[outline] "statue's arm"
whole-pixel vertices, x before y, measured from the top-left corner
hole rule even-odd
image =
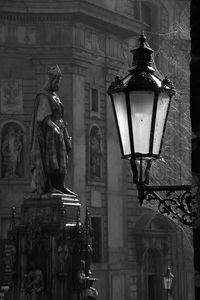
[[[57,134],[60,134],[60,128],[51,120],[52,112],[47,96],[40,94],[38,100],[39,102],[37,116],[37,121],[40,122],[44,122],[49,126],[54,129]]]
[[[54,129],[54,131],[58,134],[60,134],[60,129],[49,117],[46,121],[47,125]]]

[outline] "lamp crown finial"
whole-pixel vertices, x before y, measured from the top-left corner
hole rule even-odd
[[[140,47],[144,47],[144,45],[146,41],[146,37],[144,33],[144,31],[142,31],[139,37]]]
[[[145,37],[144,31],[142,31],[139,37],[139,46],[131,51],[133,55],[133,59],[132,66],[131,70],[136,70],[134,69],[146,71],[152,73],[155,71],[153,67],[151,66],[152,64],[152,55],[154,51],[150,47],[145,44],[146,40],[146,35]]]

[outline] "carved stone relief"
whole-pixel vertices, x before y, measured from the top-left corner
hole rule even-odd
[[[89,139],[89,147],[90,157],[89,161],[90,165],[90,177],[92,180],[99,179],[101,178],[102,174],[102,138],[100,130],[97,126],[93,126],[91,129]]]
[[[24,177],[24,164],[23,160],[24,152],[23,131],[20,125],[14,122],[9,122],[2,128],[1,137],[1,177],[5,179],[13,179],[20,178]]]
[[[22,87],[22,80],[8,79],[6,79],[1,81],[1,113],[6,114],[18,114],[23,112],[23,106]]]
[[[35,44],[36,42],[36,31],[34,27],[32,27],[18,26],[17,29],[17,39],[19,43],[24,44]]]
[[[95,51],[95,53],[99,53],[97,54],[103,55],[105,51],[105,39],[104,35],[97,32],[89,28],[85,29],[79,28],[75,28],[75,45],[81,47],[82,47],[88,50]]]
[[[57,240],[57,259],[58,257],[57,271],[59,276],[67,275],[66,270],[67,272],[67,266],[66,264],[70,254],[69,242],[65,234],[60,233],[60,235]]]

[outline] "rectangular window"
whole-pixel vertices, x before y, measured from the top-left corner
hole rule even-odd
[[[0,276],[0,281],[2,284],[4,280],[5,266],[5,249],[6,239],[0,239],[0,271],[1,269]]]
[[[91,93],[91,111],[97,113],[99,112],[99,103],[98,94],[98,90],[96,88],[92,88]]]
[[[99,217],[92,217],[91,220],[91,226],[94,231],[94,235],[92,240],[92,244],[93,254],[92,259],[93,263],[100,263],[102,259],[102,237],[101,222],[101,218]]]

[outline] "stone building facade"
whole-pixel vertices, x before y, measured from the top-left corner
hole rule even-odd
[[[131,64],[132,57],[128,52],[137,45],[140,32],[145,30],[149,43],[155,51],[155,60],[157,67],[167,73],[174,82],[178,91],[171,114],[163,154],[165,161],[155,165],[152,172],[152,179],[164,183],[188,183],[190,179],[190,148],[188,140],[190,138],[188,76],[188,55],[189,51],[188,22],[188,1],[160,0],[100,0],[96,3],[90,0],[24,1],[1,1],[0,18],[0,60],[1,64],[0,137],[1,148],[0,171],[0,237],[4,239],[9,226],[10,207],[15,206],[17,210],[17,218],[20,219],[20,207],[24,193],[30,191],[30,168],[29,161],[30,123],[35,95],[44,83],[49,65],[58,64],[63,74],[59,95],[65,107],[65,117],[69,124],[69,131],[73,138],[73,148],[70,158],[67,185],[78,194],[81,202],[83,219],[86,205],[90,208],[91,222],[95,232],[93,243],[94,254],[93,263],[93,274],[100,280],[95,284],[99,291],[98,299],[103,300],[165,300],[166,296],[163,284],[163,275],[169,263],[172,267],[174,277],[172,300],[194,300],[193,275],[193,254],[189,231],[148,207],[140,208],[128,163],[120,159],[119,145],[110,103],[107,94],[107,89],[115,75],[122,75]]]
[[[193,185],[196,191],[196,202],[198,208],[198,212],[195,224],[193,231],[194,249],[194,265],[196,278],[195,279],[195,295],[197,300],[200,296],[200,259],[199,255],[200,239],[200,226],[199,210],[200,196],[199,192],[200,184],[200,161],[199,156],[200,142],[199,135],[200,131],[199,114],[200,109],[199,102],[199,98],[198,94],[199,86],[200,54],[199,39],[200,26],[199,19],[200,6],[198,1],[195,0],[191,2],[191,16],[190,20],[191,26],[191,59],[190,68],[191,72],[190,81],[190,96],[191,112],[192,134],[192,165]]]

